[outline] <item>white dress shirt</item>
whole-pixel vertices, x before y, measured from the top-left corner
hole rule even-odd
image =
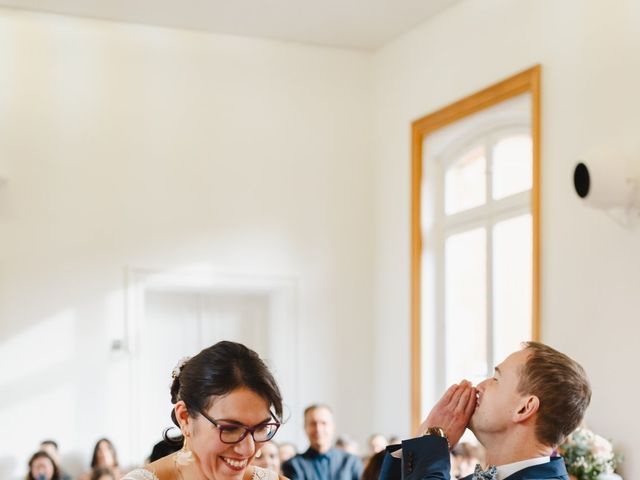
[[[503,480],[509,476],[525,468],[550,462],[550,456],[545,456],[543,457],[539,457],[516,462],[504,465],[497,466],[497,472],[496,476],[497,480]]]

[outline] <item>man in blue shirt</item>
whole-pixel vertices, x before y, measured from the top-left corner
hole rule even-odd
[[[304,425],[310,446],[306,452],[297,455],[282,465],[282,474],[292,480],[359,480],[363,470],[363,465],[360,459],[356,456],[332,447],[335,426],[331,410],[327,405],[315,404],[304,410]]]

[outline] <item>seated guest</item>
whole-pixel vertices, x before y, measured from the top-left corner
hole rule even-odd
[[[347,434],[343,434],[337,437],[335,444],[335,447],[353,455],[358,455],[358,443],[354,440]]]
[[[402,440],[398,435],[393,435],[389,437],[388,441],[388,445],[393,445],[400,444]]]
[[[285,443],[280,443],[279,448],[279,453],[280,461],[281,465],[292,458],[298,453],[296,447],[293,443],[287,442],[283,442]]]
[[[91,462],[91,470],[80,476],[80,480],[90,480],[93,471],[99,468],[105,468],[110,470],[118,480],[122,475],[120,470],[114,445],[108,438],[102,438],[95,444]]]
[[[118,480],[110,469],[105,467],[98,467],[92,471],[91,475],[90,480]]]
[[[52,458],[58,469],[60,476],[60,480],[71,480],[71,476],[64,471],[61,466],[58,445],[54,440],[49,439],[41,442],[40,445],[40,450],[46,452]]]
[[[304,416],[304,426],[310,445],[307,451],[294,457],[283,464],[282,469],[283,475],[291,480],[359,480],[363,470],[362,461],[356,456],[339,449],[332,447],[335,426],[332,413],[328,405],[316,404],[305,409]]]
[[[381,434],[377,433],[370,436],[368,440],[369,454],[371,456],[385,449],[388,444],[386,437]]]
[[[475,469],[475,464],[484,464],[484,456],[482,452],[482,447],[478,445],[473,445],[466,442],[462,442],[451,449],[451,477],[455,479],[461,479],[473,473]]]
[[[262,468],[268,469],[280,474],[281,468],[279,449],[275,442],[271,441],[268,441],[261,444],[256,455],[251,463]]]
[[[490,464],[487,471],[482,472],[478,465],[473,475],[465,478],[512,480],[534,479],[538,480],[557,479],[566,480],[568,476],[563,458],[554,455],[555,449],[581,422],[591,397],[591,388],[583,368],[569,357],[543,344],[536,342],[526,342],[523,349],[512,354],[496,367],[494,376],[483,381],[474,389],[467,380],[452,386],[435,406],[419,428],[421,436],[402,442],[401,451],[397,452],[398,446],[388,447],[380,479],[432,480],[449,478],[450,466],[449,449],[457,444],[467,425],[486,450],[486,461]]]
[[[373,456],[380,451],[384,451],[389,442],[387,440],[382,434],[376,433],[371,435],[368,439],[368,451],[367,455],[363,459],[365,466],[365,470],[368,463]]]
[[[61,480],[60,477],[57,465],[49,454],[44,451],[38,451],[32,455],[28,463],[29,470],[25,480]]]

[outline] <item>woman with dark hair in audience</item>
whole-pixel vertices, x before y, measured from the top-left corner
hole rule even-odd
[[[90,480],[93,473],[97,468],[105,468],[110,470],[117,479],[121,478],[121,473],[118,462],[116,450],[112,442],[106,438],[101,438],[95,444],[92,456],[91,465],[91,470],[80,476],[80,480]]]
[[[361,480],[378,480],[386,452],[384,449],[374,454],[370,457],[364,470],[361,477]]]
[[[250,464],[262,444],[272,439],[281,424],[282,412],[282,398],[276,382],[268,368],[255,352],[238,343],[223,341],[203,350],[191,359],[185,359],[178,364],[172,373],[171,400],[174,406],[171,412],[172,421],[181,430],[183,446],[181,450],[153,462],[142,469],[135,470],[126,475],[122,480],[278,480],[278,474]]]
[[[28,463],[29,471],[26,477],[26,480],[60,480],[60,476],[58,468],[52,457],[47,453],[43,451],[38,451],[32,455]]]
[[[90,480],[119,480],[113,473],[111,469],[104,467],[98,467],[93,469]]]
[[[47,439],[40,442],[40,450],[45,452],[49,454],[53,461],[59,471],[59,475],[61,480],[71,480],[71,476],[65,472],[61,465],[60,461],[60,457],[58,448],[58,444],[55,440]]]

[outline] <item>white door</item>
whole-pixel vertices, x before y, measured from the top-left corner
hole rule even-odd
[[[186,356],[193,356],[201,350],[221,340],[230,340],[240,342],[257,351],[261,357],[269,357],[267,335],[269,328],[269,298],[266,294],[254,293],[191,291],[152,290],[146,289],[144,296],[143,314],[139,318],[137,354],[134,359],[137,383],[134,387],[137,392],[134,409],[137,413],[134,417],[138,433],[134,448],[140,461],[150,454],[153,445],[161,439],[163,430],[172,425],[170,414],[172,407],[170,400],[171,373],[178,360]]]

